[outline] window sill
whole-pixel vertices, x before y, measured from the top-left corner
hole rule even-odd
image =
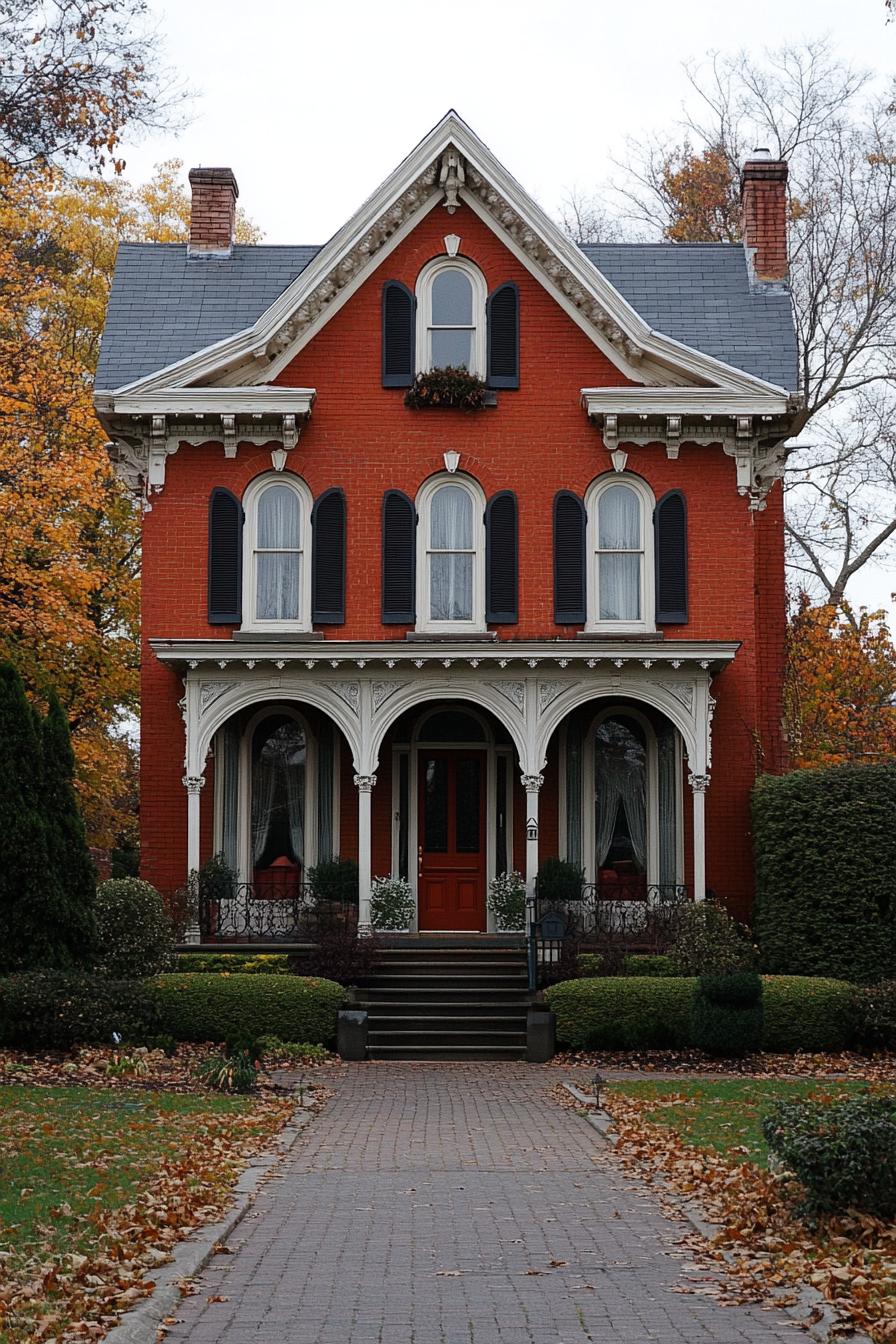
[[[244,628],[233,632],[232,637],[234,641],[240,641],[257,643],[261,642],[280,643],[284,642],[295,643],[316,642],[325,640],[323,633],[318,631],[298,630],[255,630]]]
[[[583,630],[576,633],[575,639],[580,641],[613,643],[621,641],[636,642],[655,642],[663,640],[665,636],[664,630],[658,630],[651,631],[645,630],[640,631],[624,630],[609,631],[595,630]]]
[[[453,631],[414,631],[406,633],[405,638],[408,642],[424,643],[445,642],[453,643],[464,642],[496,642],[497,638],[496,632],[490,631],[469,631],[457,630]]]

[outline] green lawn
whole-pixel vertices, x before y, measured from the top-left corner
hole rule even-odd
[[[761,1131],[761,1121],[775,1101],[786,1098],[832,1098],[860,1092],[867,1085],[857,1080],[827,1082],[816,1079],[784,1080],[758,1080],[738,1078],[714,1080],[637,1081],[613,1084],[607,1091],[650,1103],[644,1113],[645,1120],[669,1127],[694,1146],[714,1149],[739,1161],[751,1161],[762,1167],[767,1166],[768,1152]]]
[[[80,1087],[0,1086],[0,1245],[5,1253],[0,1277],[16,1289],[15,1303],[0,1292],[0,1344],[34,1339],[36,1324],[46,1312],[53,1313],[55,1327],[133,1305],[131,1299],[117,1295],[144,1275],[137,1253],[185,1231],[202,1207],[220,1207],[245,1154],[264,1146],[286,1117],[281,1104],[268,1105],[255,1098]]]

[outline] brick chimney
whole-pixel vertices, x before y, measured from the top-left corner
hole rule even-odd
[[[758,148],[749,156],[742,168],[740,198],[743,236],[751,278],[757,282],[783,282],[788,276],[787,230],[787,192],[788,166],[785,161],[773,159],[768,148]]]
[[[231,168],[215,167],[190,169],[189,178],[192,193],[190,231],[188,250],[189,254],[229,254],[232,248],[235,226],[236,202],[240,191]]]

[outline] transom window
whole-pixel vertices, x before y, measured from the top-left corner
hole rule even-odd
[[[621,480],[615,472],[612,477],[601,478],[591,489],[586,506],[588,510],[591,559],[588,586],[589,628],[606,627],[624,630],[653,629],[654,623],[651,516],[654,498],[645,483],[633,476]]]
[[[419,564],[418,629],[484,629],[484,499],[473,483],[448,476],[426,484],[418,500],[422,553]]]
[[[251,484],[243,500],[249,539],[245,552],[244,590],[248,598],[246,626],[261,629],[283,629],[310,628],[310,493],[299,479],[279,475],[260,478]]]
[[[422,370],[448,367],[463,368],[479,376],[484,376],[485,354],[485,311],[486,289],[481,272],[472,264],[458,258],[440,258],[424,267],[418,280],[418,360]]]

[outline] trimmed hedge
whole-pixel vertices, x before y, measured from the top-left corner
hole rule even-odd
[[[854,1017],[852,1002],[852,987],[842,980],[796,976],[765,976],[763,1000],[764,1013],[763,1048],[772,1052],[811,1051],[837,1051],[847,1048],[852,1041]]]
[[[561,982],[548,988],[544,996],[557,1017],[557,1040],[572,1048],[638,1049],[688,1046],[690,1042],[691,1004],[696,983],[694,978],[657,978],[632,976],[583,979]]]
[[[669,977],[678,977],[682,973],[677,970],[668,955],[663,954],[630,954],[623,959],[621,967],[622,974],[626,976]]]
[[[630,1049],[686,1047],[693,1043],[692,1011],[697,978],[645,977],[624,976],[569,980],[549,987],[545,996],[557,1019],[557,1041],[573,1049]],[[763,977],[762,1012],[763,1016],[762,1049],[779,1052],[841,1050],[849,1046],[853,1031],[852,986],[842,981],[796,977]]]
[[[850,765],[804,770],[758,780],[752,797],[757,891],[753,931],[760,947],[762,969],[772,973],[790,973],[870,981],[892,975],[896,962],[896,916],[893,875],[896,870],[896,765]]]
[[[290,973],[288,954],[240,953],[178,953],[172,970],[178,973],[227,973],[285,975]]]
[[[131,979],[117,980],[97,975],[51,971],[34,971],[0,979],[0,1044],[29,1049],[67,1049],[77,1044],[112,1044],[115,1031],[127,1042],[142,1043],[162,1031],[158,1000],[150,983]]]
[[[159,1005],[162,1031],[184,1041],[224,1041],[273,1035],[283,1040],[328,1045],[335,1041],[337,1013],[346,994],[341,985],[325,979],[263,974],[172,973],[159,976],[153,983]]]

